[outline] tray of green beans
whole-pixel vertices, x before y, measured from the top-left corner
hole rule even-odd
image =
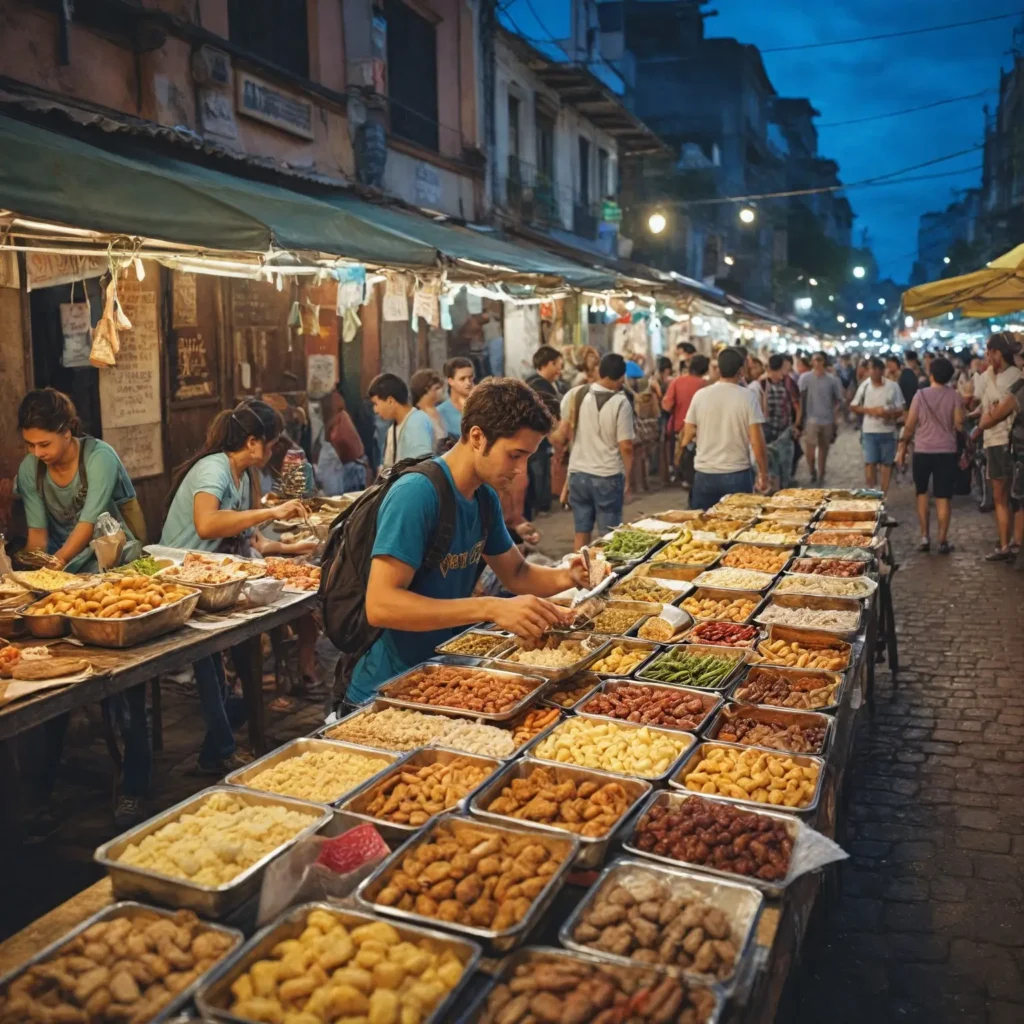
[[[637,678],[641,680],[709,690],[723,690],[731,684],[748,660],[749,652],[742,650],[730,650],[708,645],[689,644],[672,647],[647,664]]]
[[[611,536],[600,543],[600,549],[608,561],[619,562],[628,562],[641,559],[661,543],[660,538],[644,531],[621,529],[613,532]]]

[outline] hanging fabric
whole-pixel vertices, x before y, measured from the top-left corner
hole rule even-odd
[[[91,308],[85,283],[81,281],[84,301],[75,303],[75,281],[71,285],[69,303],[60,303],[60,317],[63,340],[62,365],[67,368],[78,368],[90,366],[91,330]]]

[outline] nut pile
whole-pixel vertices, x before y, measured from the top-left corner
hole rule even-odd
[[[623,774],[654,778],[665,774],[674,762],[690,745],[692,739],[686,734],[675,735],[652,731],[646,726],[639,727],[581,718],[570,718],[547,735],[534,750],[534,756],[540,759]]]
[[[786,606],[772,602],[765,607],[757,618],[763,623],[780,625],[803,629],[818,629],[836,632],[849,633],[857,629],[861,616],[860,611],[837,609]]]
[[[663,548],[653,556],[652,562],[669,562],[686,565],[708,565],[715,561],[722,552],[722,547],[716,543],[684,539],[680,541],[672,543]]]
[[[365,813],[381,820],[396,824],[419,827],[435,815],[456,806],[461,799],[493,773],[494,766],[480,765],[465,758],[459,757],[447,763],[438,762],[417,768],[410,765],[401,767],[374,786],[366,796],[369,801],[365,808]]]
[[[0,1020],[7,1024],[65,1024],[149,1021],[158,1014],[162,1008],[222,958],[236,942],[232,936],[206,927],[191,911],[180,910],[171,917],[143,909],[134,914],[99,921],[61,947],[50,959],[33,966],[11,983],[0,997]]]
[[[686,637],[689,642],[717,646],[740,647],[751,647],[759,632],[756,626],[716,621],[705,621],[694,627]]]
[[[654,806],[640,819],[632,842],[639,850],[685,862],[773,882],[783,881],[788,873],[793,846],[793,841],[784,823],[756,812],[750,812],[722,803],[712,803],[699,798],[690,798],[671,806],[659,803]]]
[[[508,638],[485,632],[468,632],[454,638],[440,647],[445,653],[467,657],[483,657],[495,653],[508,643]]]
[[[540,685],[534,680],[499,677],[481,669],[439,665],[416,670],[380,691],[388,697],[430,706],[446,707],[486,714],[499,714],[509,711]]]
[[[623,581],[615,586],[611,593],[616,598],[650,602],[671,603],[679,596],[679,591],[661,585],[656,580],[642,577],[635,577]]]
[[[830,558],[797,558],[792,564],[791,571],[795,573],[818,575],[846,578],[851,578],[865,574],[867,566],[865,562]]]
[[[516,967],[510,980],[499,984],[490,992],[480,1024],[612,1024],[627,1020],[633,1024],[704,1024],[715,1009],[715,997],[706,989],[689,986],[675,978],[610,964],[598,964],[564,955],[539,954]]]
[[[570,680],[560,685],[545,695],[545,700],[564,708],[571,708],[599,684],[600,680],[594,676],[587,676]],[[603,663],[598,661],[597,666]]]
[[[502,931],[519,924],[564,861],[564,854],[554,851],[550,840],[537,835],[500,832],[459,819],[443,822],[422,842],[404,856],[400,865],[389,873],[374,902],[442,921]]]
[[[245,781],[246,787],[319,803],[332,803],[371,777],[389,766],[390,761],[384,758],[342,748],[313,750],[281,760]]]
[[[622,635],[629,632],[639,622],[650,614],[650,611],[642,611],[635,608],[621,607],[611,603],[593,619],[592,629],[595,633],[615,635]]]
[[[804,668],[828,671],[842,671],[848,666],[851,648],[848,644],[837,642],[833,644],[790,641],[780,639],[766,641],[759,645],[758,650],[769,663],[792,668]]]
[[[733,975],[737,953],[729,919],[723,911],[695,898],[688,898],[673,892],[672,887],[656,877],[646,876],[624,878],[622,882],[604,886],[583,914],[573,931],[573,940],[594,949],[648,964],[673,965],[723,980]]]
[[[26,610],[26,614],[33,615],[63,614],[91,618],[126,618],[145,614],[163,606],[175,602],[197,592],[175,584],[163,583],[149,576],[131,576],[113,581],[105,581],[95,586],[54,593]]]
[[[695,582],[698,587],[703,587],[755,591],[761,591],[768,587],[773,581],[774,577],[769,574],[751,570],[731,568],[716,568],[701,574]]]
[[[553,635],[548,635],[538,641],[520,641],[518,647],[502,656],[504,660],[521,665],[550,669],[565,668],[576,664],[586,658],[593,648],[590,644],[580,640],[568,639]]]
[[[817,530],[809,535],[807,543],[811,545],[826,545],[836,547],[846,547],[863,548],[869,546],[871,540],[870,536],[862,533],[852,533],[833,532],[822,530]]]
[[[377,921],[352,928],[327,911],[318,908],[307,915],[304,930],[295,938],[283,940],[231,983],[231,1015],[249,1020],[267,1022],[360,1021],[417,1023],[427,1018],[460,981],[465,967],[454,953],[426,940],[403,940],[400,932],[388,922]]]
[[[739,711],[725,718],[716,738],[726,742],[784,750],[796,753],[817,754],[821,752],[827,729],[826,725],[813,723],[803,725],[794,715],[790,724],[756,718],[748,712]]]
[[[584,714],[605,716],[639,724],[690,730],[694,730],[699,726],[715,703],[715,698],[673,689],[636,684],[625,684],[594,695],[580,710]]]
[[[386,708],[375,712],[365,712],[341,723],[325,733],[326,738],[346,741],[388,750],[405,751],[424,746],[443,746],[485,756],[508,757],[518,745],[507,730],[466,719],[451,719],[439,714],[428,714],[406,709]]]
[[[824,575],[786,575],[775,588],[776,593],[796,593],[817,596],[861,599],[871,595],[873,587],[868,579],[858,578],[845,579]]]
[[[802,765],[785,756],[762,752],[752,748],[743,750],[705,743],[699,763],[682,777],[683,785],[687,790],[709,796],[715,795],[791,808],[807,807],[814,799],[821,767],[816,763]]]
[[[760,602],[759,596],[749,597],[738,596],[731,599],[722,599],[706,596],[706,592],[697,591],[694,595],[685,599],[681,607],[695,619],[703,619],[736,622],[743,622],[747,620]]]
[[[485,808],[489,812],[525,821],[554,826],[588,838],[601,838],[613,828],[628,808],[630,801],[621,784],[616,782],[580,781],[571,778],[558,783],[554,769],[534,768],[527,778],[513,778]]]
[[[805,710],[815,710],[834,704],[840,681],[830,677],[811,674],[787,676],[767,668],[753,668],[736,694],[736,698],[751,703]]]
[[[616,646],[604,657],[591,666],[591,671],[599,674],[626,676],[633,672],[652,653],[652,648],[642,647],[632,648],[621,644]]]
[[[750,544],[737,544],[729,549],[722,561],[723,566],[734,568],[749,569],[766,573],[775,574],[782,570],[792,553],[788,550],[778,550]]]
[[[707,654],[681,647],[668,650],[651,663],[643,672],[643,677],[652,681],[705,689],[720,688],[736,666],[739,655],[725,654]]]

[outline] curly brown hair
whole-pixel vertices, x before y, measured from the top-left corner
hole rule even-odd
[[[546,435],[551,429],[554,421],[537,393],[522,381],[511,378],[490,378],[480,383],[471,393],[464,406],[461,424],[461,439],[466,441],[473,426],[479,427],[486,438],[488,452],[497,440],[511,437],[524,428]]]

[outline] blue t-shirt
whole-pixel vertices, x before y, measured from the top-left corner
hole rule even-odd
[[[462,412],[449,400],[445,400],[436,407],[443,423],[448,434],[457,438],[461,436],[461,430]]]
[[[213,494],[218,500],[220,509],[230,511],[245,511],[251,508],[250,488],[248,474],[243,474],[239,483],[235,483],[227,454],[215,453],[199,460],[188,472],[176,491],[164,523],[160,544],[171,547],[215,551],[222,542],[220,538],[201,539],[196,531],[193,508],[195,495],[201,492]]]
[[[433,453],[435,438],[434,425],[427,413],[415,407],[408,415],[405,421],[397,428],[398,440],[395,462],[405,459],[422,457]]]
[[[504,523],[498,496],[490,486],[482,485],[480,499],[491,503],[490,529],[486,544],[482,544],[482,533],[477,495],[468,500],[452,484],[456,500],[456,521],[449,553],[438,567],[416,582],[415,592],[428,598],[459,599],[471,596],[477,576],[476,565],[482,555],[498,556],[512,548],[512,540]],[[393,557],[416,569],[422,565],[440,512],[440,504],[434,484],[422,474],[412,473],[404,476],[394,484],[381,505],[372,555]],[[382,683],[432,656],[435,648],[460,631],[451,628],[420,632],[386,630],[355,667],[347,698],[351,703],[362,703],[371,699]],[[436,459],[445,470],[451,482],[450,470],[443,459]]]

